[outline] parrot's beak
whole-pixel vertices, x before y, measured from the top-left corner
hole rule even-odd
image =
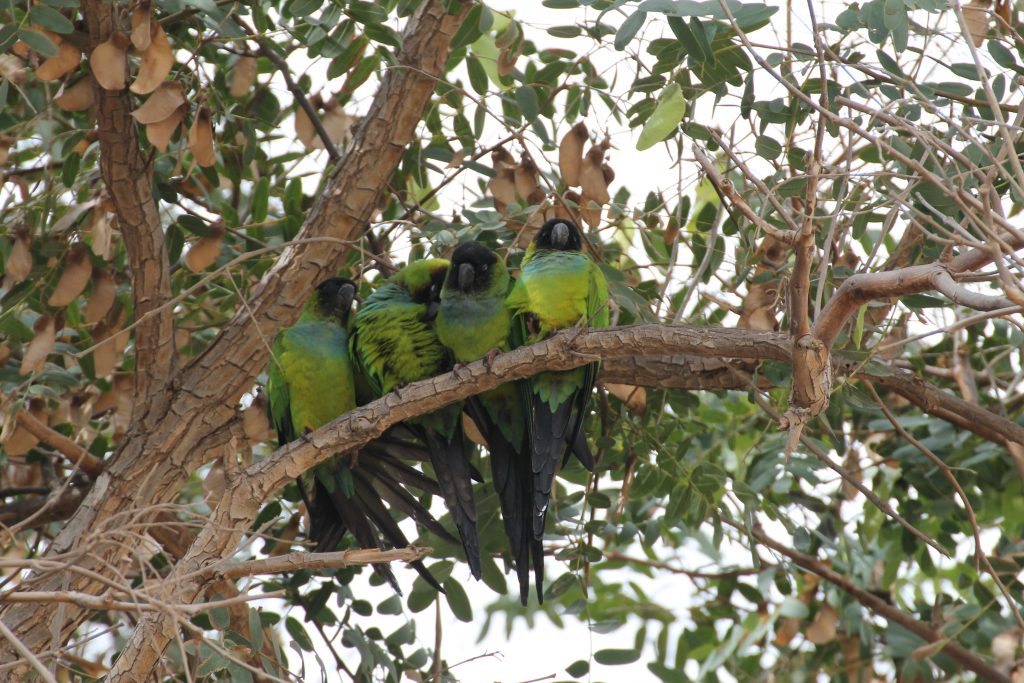
[[[565,247],[568,243],[570,235],[570,230],[567,224],[562,222],[558,222],[552,228],[552,243],[560,249]]]
[[[475,279],[475,271],[472,264],[464,263],[459,266],[458,277],[458,281],[459,289],[463,291],[468,291],[471,287]]]
[[[350,284],[345,284],[337,290],[336,299],[337,310],[347,314],[350,310],[356,296],[356,288]]]

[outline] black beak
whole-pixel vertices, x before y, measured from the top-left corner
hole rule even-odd
[[[558,222],[552,228],[552,243],[560,249],[564,248],[568,243],[570,235],[570,230],[567,224],[563,222]]]
[[[337,309],[343,313],[348,313],[351,309],[352,304],[355,299],[356,293],[356,288],[350,284],[345,284],[340,287],[336,294],[336,303]]]
[[[471,287],[475,279],[475,271],[471,263],[464,263],[459,266],[458,277],[458,281],[459,289],[463,291],[468,291]]]

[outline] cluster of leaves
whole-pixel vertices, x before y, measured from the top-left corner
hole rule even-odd
[[[953,223],[983,243],[984,227],[952,195],[993,191],[1015,213],[1024,199],[1017,181],[997,168],[992,177],[978,170],[1003,155],[995,107],[1018,104],[1024,51],[1011,20],[988,40],[989,25],[968,29],[988,42],[985,68],[967,60],[923,67],[919,56],[938,46],[961,55],[964,35],[932,31],[921,22],[949,20],[944,3],[873,1],[818,20],[821,32],[804,43],[750,50],[747,36],[780,19],[764,3],[545,0],[553,15],[585,4],[598,14],[541,31],[478,3],[455,38],[446,74],[379,207],[379,222],[348,258],[345,269],[368,280],[408,254],[443,254],[468,237],[501,247],[514,268],[533,231],[548,216],[567,211],[579,219],[610,283],[619,323],[670,320],[776,330],[783,322],[779,293],[791,266],[788,251],[721,206],[710,186],[658,187],[635,198],[602,119],[634,129],[639,149],[664,148],[679,164],[690,141],[735,152],[755,170],[745,174],[723,150],[719,160],[743,198],[773,226],[786,228],[781,206],[799,206],[808,189],[808,154],[822,125],[835,163],[819,186],[817,250],[824,265],[811,296],[825,301],[842,279],[859,270],[935,261],[946,247]],[[100,180],[96,95],[129,87],[172,264],[177,353],[184,359],[201,352],[297,232],[318,188],[309,151],[344,142],[384,70],[399,64],[400,25],[420,3],[294,0],[230,6],[199,0],[115,5],[115,36],[85,56],[89,38],[77,3],[51,0],[0,10],[0,162],[3,166],[0,307],[3,485],[9,510],[59,487],[73,469],[14,420],[21,408],[105,460],[115,449],[132,411],[132,301],[127,258],[109,188]],[[601,463],[593,479],[571,464],[552,508],[546,603],[525,609],[508,593],[496,496],[478,492],[485,584],[498,596],[486,606],[474,605],[454,575],[456,549],[424,536],[441,558],[430,563],[451,613],[488,633],[500,615],[509,634],[520,617],[570,628],[574,619],[632,646],[573,654],[565,673],[574,678],[642,660],[662,680],[753,678],[767,668],[788,681],[824,673],[865,680],[897,671],[907,681],[951,676],[957,665],[905,629],[878,621],[853,598],[782,560],[753,550],[755,529],[768,524],[800,552],[827,558],[834,570],[1004,666],[1017,658],[1012,616],[994,583],[967,559],[973,527],[941,470],[893,432],[887,419],[854,379],[842,382],[823,421],[808,428],[809,447],[785,459],[783,442],[758,402],[783,406],[789,382],[787,366],[748,367],[754,389],[701,393],[608,386],[588,427]],[[168,654],[173,669],[189,664],[193,678],[247,680],[240,659],[283,672],[282,631],[296,648],[317,657],[313,629],[334,645],[356,679],[395,679],[433,664],[408,615],[426,611],[438,596],[418,578],[403,601],[383,588],[357,595],[352,568],[318,580],[303,572],[259,584],[263,591],[285,590],[286,609],[248,612],[247,637],[228,613],[214,610],[193,620],[209,639]],[[861,370],[886,373],[896,362],[960,393],[953,367],[984,379],[978,399],[1012,416],[1020,412],[1021,327],[1001,321],[917,344],[899,344],[915,320],[931,325],[954,306],[943,298],[920,295],[864,309],[837,344]],[[1024,599],[1017,576],[1024,521],[1017,470],[1003,449],[891,398],[899,423],[955,470],[981,529],[998,534],[991,561],[1014,601]],[[954,556],[943,559],[824,467],[813,451],[839,456],[850,473]],[[298,530],[298,495],[293,489],[266,508],[254,526],[277,538],[259,552],[286,552]],[[651,583],[685,572],[696,589],[689,605],[653,599]],[[59,520],[18,536],[19,552],[35,555]],[[625,87],[603,68],[608,55],[637,73]],[[269,435],[255,408],[244,457]],[[202,513],[206,506],[198,482],[181,494],[180,503]],[[721,111],[737,112],[726,133],[708,123]],[[561,41],[583,38],[591,50],[576,52]],[[462,204],[454,204],[445,188],[462,187]]]

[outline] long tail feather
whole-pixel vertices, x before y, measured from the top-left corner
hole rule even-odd
[[[533,537],[538,540],[542,539],[545,527],[547,510],[556,469],[567,446],[566,442],[572,426],[573,402],[568,400],[557,407],[553,412],[547,402],[534,394],[533,399],[532,462],[533,484]]]
[[[457,430],[449,441],[430,429],[424,429],[423,434],[429,450],[434,471],[446,505],[458,530],[471,572],[475,578],[481,579],[482,572],[475,506],[473,496],[471,478],[471,467],[466,455],[461,428]]]

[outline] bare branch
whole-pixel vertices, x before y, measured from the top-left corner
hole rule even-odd
[[[93,478],[99,475],[103,469],[103,462],[92,455],[85,449],[70,439],[49,427],[28,412],[23,410],[16,415],[17,422],[39,440],[54,448],[66,458],[71,463]]]
[[[330,570],[372,564],[396,562],[413,562],[422,559],[433,552],[433,548],[410,546],[406,548],[387,550],[371,548],[322,553],[300,552],[244,562],[222,562],[205,568],[201,573],[208,574],[212,573],[223,579],[237,579],[255,575],[293,572],[304,569],[309,570]]]

